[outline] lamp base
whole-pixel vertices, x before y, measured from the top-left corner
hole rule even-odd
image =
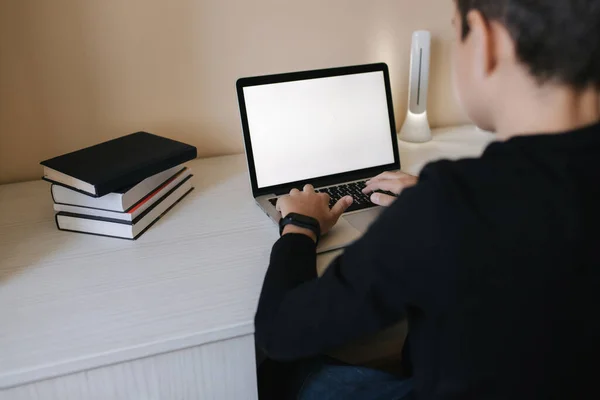
[[[424,143],[429,141],[433,138],[427,116],[427,112],[420,114],[415,114],[409,111],[403,126],[397,137],[403,141],[415,143]]]

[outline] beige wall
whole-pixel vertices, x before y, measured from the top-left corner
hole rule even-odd
[[[405,116],[410,42],[412,30],[430,29],[434,36],[430,98],[430,121],[436,127],[465,121],[453,98],[449,76],[449,53],[452,34],[450,23],[453,6],[450,0],[21,0],[1,0],[0,5],[0,183],[38,178],[41,173],[40,160],[139,130],[145,130],[191,143],[197,146],[202,157],[243,152],[234,85],[237,78],[243,76],[383,61],[390,65],[397,119],[400,124]]]

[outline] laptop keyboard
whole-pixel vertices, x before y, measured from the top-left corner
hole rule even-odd
[[[329,187],[321,189],[316,189],[315,192],[320,193],[327,193],[330,197],[329,207],[331,208],[342,198],[346,196],[352,196],[354,200],[353,204],[348,209],[346,213],[377,207],[377,205],[373,204],[370,199],[370,195],[366,195],[362,191],[366,186],[366,181],[361,181],[352,183]],[[268,201],[274,206],[276,205],[278,198],[273,198]],[[393,193],[384,191],[377,191],[377,192],[395,196]]]

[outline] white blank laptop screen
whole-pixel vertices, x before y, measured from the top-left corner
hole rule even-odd
[[[244,94],[258,186],[262,188],[391,164],[395,161],[383,71],[359,74],[248,87],[244,87]]]

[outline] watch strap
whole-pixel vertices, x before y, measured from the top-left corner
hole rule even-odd
[[[314,218],[299,214],[295,213],[290,213],[281,219],[279,223],[280,233],[280,237],[283,233],[284,228],[288,225],[292,225],[312,231],[315,235],[317,244],[319,243],[321,232],[319,221]]]

